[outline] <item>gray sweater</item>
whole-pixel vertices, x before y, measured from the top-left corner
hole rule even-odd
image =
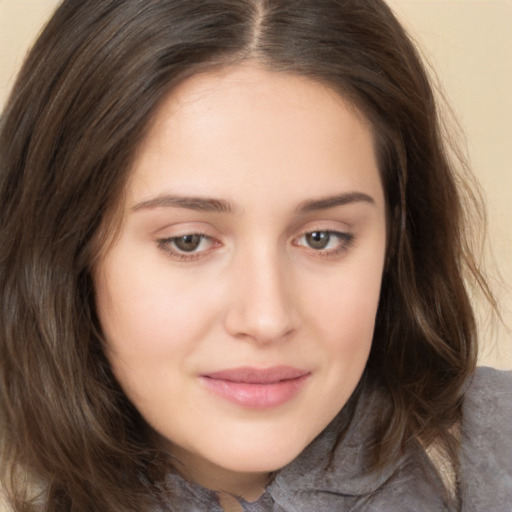
[[[393,464],[378,472],[369,474],[365,471],[367,455],[363,449],[375,423],[375,419],[385,400],[379,390],[367,390],[360,395],[353,415],[347,428],[343,412],[291,463],[277,473],[263,495],[256,502],[250,503],[240,500],[245,512],[414,512],[423,511],[428,512],[461,510],[465,512],[512,512],[512,374],[481,367],[475,374],[466,396],[463,407],[463,419],[460,427],[461,447],[459,466],[455,473],[449,469],[445,472],[432,454],[428,455],[419,444],[411,443],[404,455]],[[222,512],[214,492],[188,482],[177,475],[170,475],[169,480],[173,496],[179,496],[179,503],[174,510],[182,512]],[[451,483],[457,491],[460,508],[448,499],[445,482]],[[346,430],[339,443],[340,431],[344,426]]]

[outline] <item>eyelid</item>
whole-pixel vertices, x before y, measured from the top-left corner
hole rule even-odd
[[[169,256],[181,262],[194,261],[204,257],[214,248],[220,246],[221,242],[214,238],[206,234],[197,232],[188,232],[190,233],[163,238],[157,240],[158,247]],[[197,251],[181,251],[173,246],[173,241],[187,235],[197,235],[203,238],[203,240],[209,240],[210,244],[208,248]]]
[[[301,230],[298,235],[293,238],[292,243],[294,245],[305,249],[313,256],[328,259],[339,257],[348,250],[355,240],[355,236],[354,233],[326,227],[317,227],[309,226]],[[306,235],[318,232],[326,233],[332,236],[336,236],[341,241],[338,247],[326,249],[317,249],[310,247],[306,244],[301,244],[297,242]]]
[[[194,261],[203,258],[212,250],[222,245],[222,241],[217,231],[207,223],[199,222],[181,222],[162,227],[155,231],[153,235],[158,248],[168,256],[176,261],[183,262]],[[189,235],[196,235],[201,237],[203,241],[206,240],[210,242],[207,248],[198,251],[196,250],[188,252],[179,250],[173,243],[173,241]]]
[[[216,237],[217,232],[209,223],[193,221],[180,221],[178,222],[174,222],[167,224],[161,225],[156,229],[152,230],[151,236],[158,238],[167,238],[178,237],[190,234],[203,234],[206,236]]]
[[[168,232],[155,237],[158,248],[177,261],[194,261],[208,256],[211,251],[223,245],[223,241],[217,233],[212,234],[213,228],[195,223],[180,223],[180,224],[168,226],[158,230],[158,234],[166,230]],[[355,236],[350,229],[340,228],[338,221],[338,226],[333,227],[331,222],[326,226],[321,222],[304,226],[291,240],[291,244],[296,247],[306,250],[312,257],[322,257],[327,259],[334,258],[341,255],[347,251],[354,241]],[[305,236],[316,232],[327,233],[330,237],[339,239],[336,247],[318,248],[313,247],[307,243],[301,243],[300,240]],[[196,235],[201,237],[203,241],[209,241],[208,247],[198,250],[194,249],[190,251],[181,250],[174,245],[173,241],[189,235]],[[327,245],[331,244],[332,240],[328,240]]]

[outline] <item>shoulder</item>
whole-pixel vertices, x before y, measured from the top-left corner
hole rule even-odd
[[[490,441],[495,436],[502,439],[504,434],[510,434],[512,430],[512,371],[502,371],[486,367],[479,367],[471,378],[464,398],[462,426],[466,434],[474,434],[482,436]]]
[[[461,426],[461,444],[459,484],[463,510],[471,511],[492,510],[496,512],[512,512],[512,372],[501,371],[490,368],[478,368],[472,377],[464,399]]]
[[[510,401],[512,390],[512,371],[503,371],[488,367],[478,367],[472,377],[468,388],[466,401],[470,403],[483,400],[487,402],[488,398],[493,397],[492,403],[487,403],[487,407],[496,404],[496,399],[500,403],[507,404],[510,410]]]
[[[473,441],[478,440],[488,444],[509,439],[512,444],[512,372],[502,371],[485,367],[479,367],[473,375],[466,392],[463,404],[462,433],[471,437]]]

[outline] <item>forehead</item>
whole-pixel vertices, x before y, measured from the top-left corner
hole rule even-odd
[[[185,81],[170,94],[157,111],[147,136],[139,149],[131,177],[129,191],[132,201],[160,193],[227,195],[231,193],[255,197],[286,190],[289,196],[302,193],[305,186],[312,195],[327,195],[326,187],[335,186],[344,190],[361,189],[379,195],[381,191],[371,126],[355,107],[329,87],[302,76],[267,70],[252,63],[199,74]]]

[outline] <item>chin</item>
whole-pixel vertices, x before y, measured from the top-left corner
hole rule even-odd
[[[266,473],[276,471],[287,465],[300,455],[309,442],[300,441],[295,443],[289,443],[275,442],[271,444],[259,445],[253,442],[252,445],[248,442],[242,446],[233,443],[230,447],[222,449],[219,454],[215,454],[215,459],[218,459],[219,465],[231,471],[250,473]]]

